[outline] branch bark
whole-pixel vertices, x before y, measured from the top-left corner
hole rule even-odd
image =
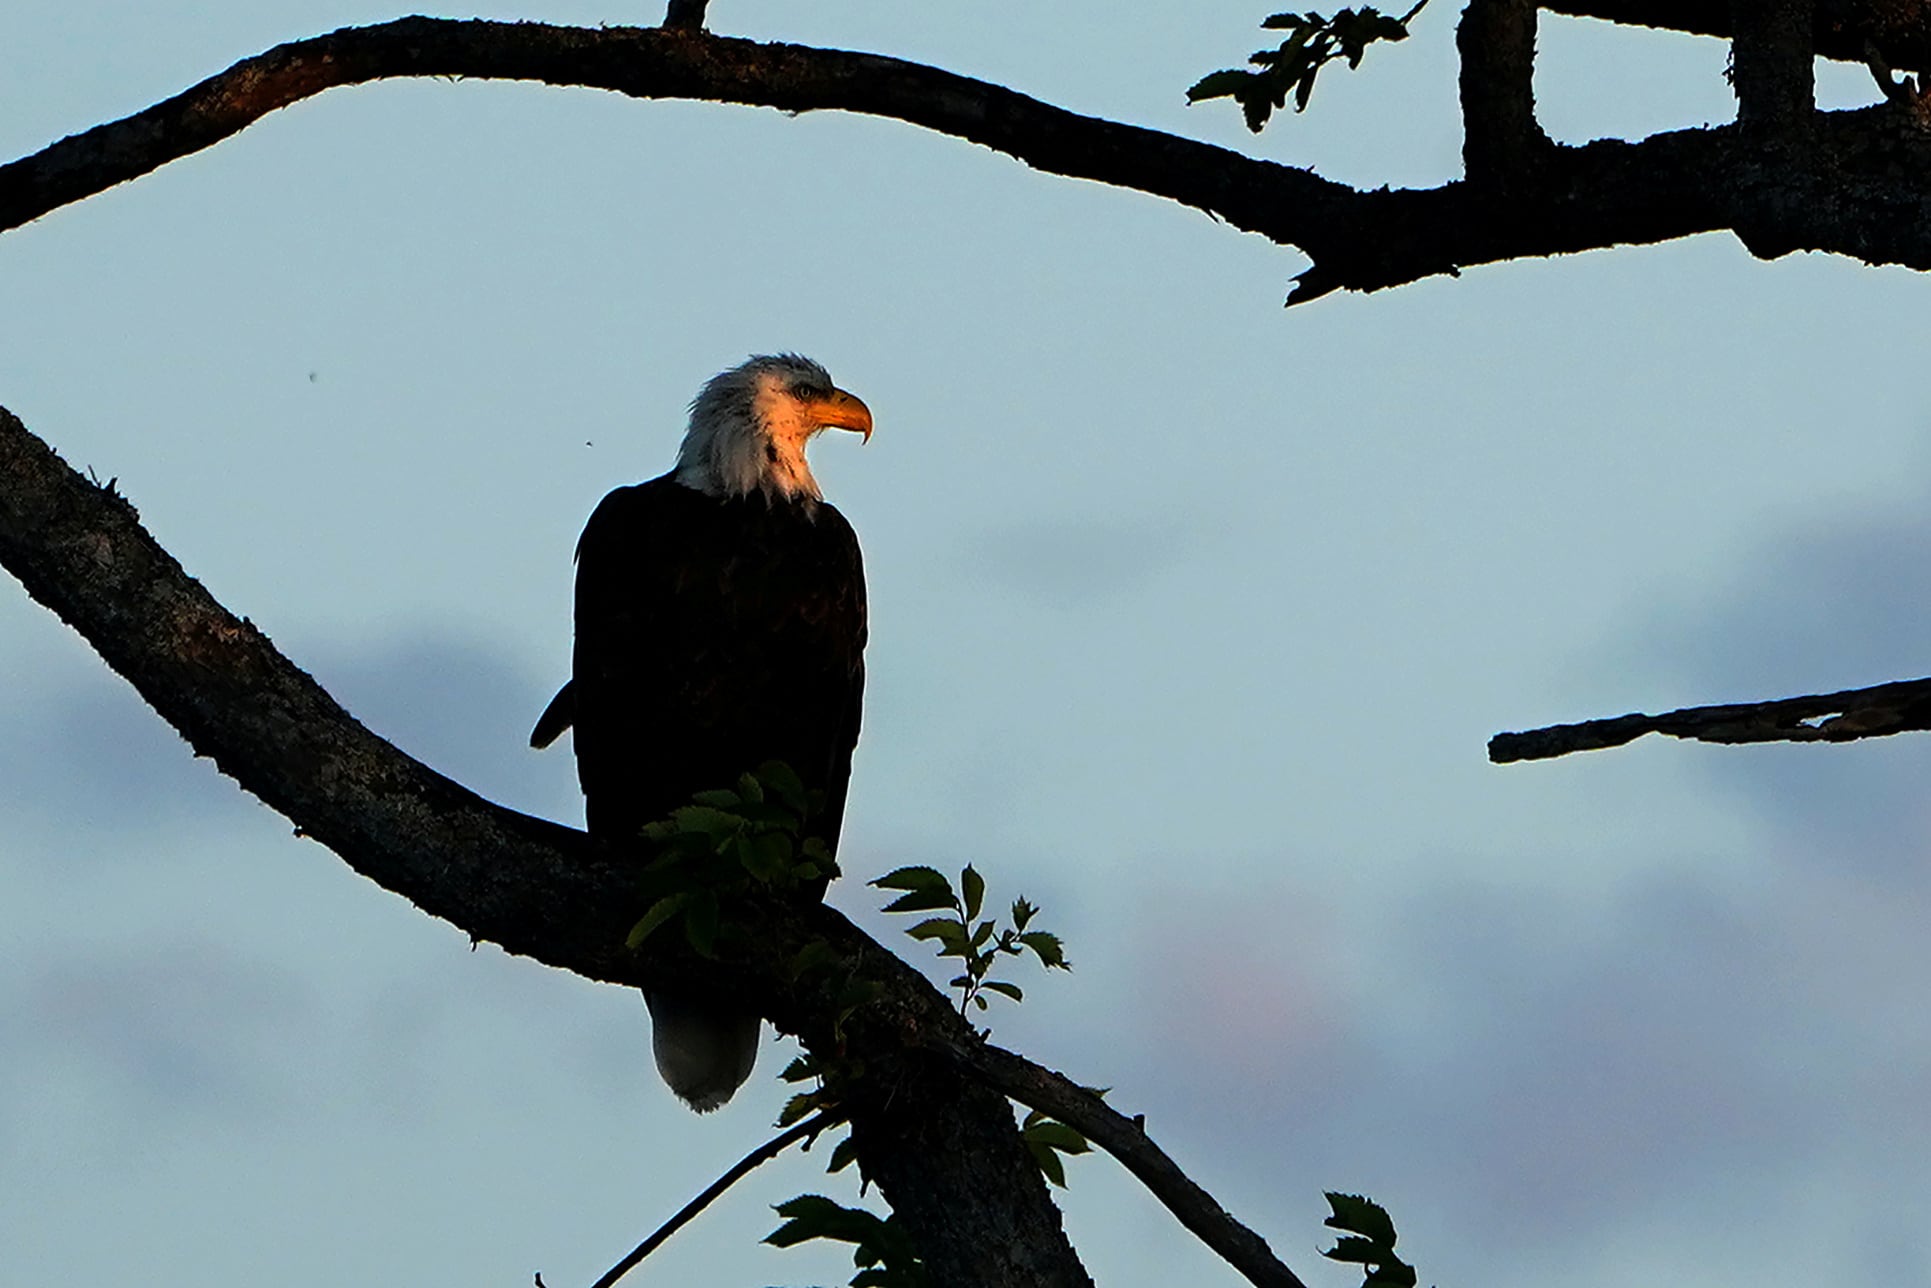
[[[1874,47],[1891,67],[1909,70],[1931,69],[1931,0],[1815,0],[1812,22],[1812,45],[1819,58],[1863,64]],[[1549,0],[1541,7],[1560,14],[1728,39],[1735,37],[1731,0]]]
[[[1732,79],[1739,105],[1738,123],[1745,138],[1769,142],[1800,142],[1815,109],[1812,0],[1732,0]]]
[[[708,0],[669,0],[663,28],[677,30],[701,30],[704,25]]]
[[[1258,1286],[1299,1288],[1299,1281],[1126,1120],[1062,1078],[1006,1052],[973,1057],[984,1044],[957,1010],[919,974],[828,907],[760,904],[744,910],[740,922],[751,950],[741,961],[699,961],[660,934],[639,954],[623,949],[624,935],[641,911],[628,858],[580,832],[496,806],[407,756],[362,726],[248,622],[227,612],[144,530],[127,499],[78,475],[6,410],[0,407],[0,564],[87,640],[196,750],[363,875],[472,935],[591,979],[631,986],[721,975],[815,1053],[866,1064],[844,1100],[860,1164],[906,1223],[936,1285],[981,1288],[1090,1284],[1064,1236],[1059,1214],[1017,1132],[1007,1095],[1057,1114],[1119,1158],[1198,1235]],[[828,944],[840,967],[799,977],[791,964],[814,941]],[[849,1015],[841,991],[853,978],[876,981],[881,997]]]
[[[1463,158],[1466,177],[1472,184],[1493,183],[1503,185],[1526,178],[1548,142],[1535,117],[1533,75],[1537,12],[1536,0],[1469,0],[1457,30],[1457,47],[1461,62],[1459,86],[1464,128]]]
[[[1831,693],[1749,703],[1685,708],[1657,715],[1633,714],[1495,735],[1489,742],[1489,759],[1496,764],[1550,758],[1576,752],[1620,746],[1648,733],[1726,744],[1795,741],[1843,742],[1931,728],[1931,677]]]
[[[1533,187],[1506,193],[1458,182],[1431,189],[1360,191],[1314,174],[1161,132],[1079,115],[994,85],[880,55],[748,42],[686,31],[568,28],[539,24],[409,18],[279,46],[136,115],[89,130],[0,168],[0,231],[218,142],[278,108],[333,87],[403,75],[517,79],[605,89],[640,97],[738,102],[798,111],[836,109],[892,118],[1001,150],[1042,171],[1134,189],[1199,208],[1237,227],[1304,250],[1313,260],[1288,300],[1296,304],[1338,289],[1376,290],[1483,263],[1666,240],[1755,221],[1752,248],[1764,256],[1801,248],[1847,254],[1869,262],[1931,268],[1931,137],[1883,107],[1818,116],[1816,147],[1793,169],[1777,169],[1738,142],[1734,127],[1666,132],[1637,143],[1606,141],[1545,151]],[[1778,203],[1778,226],[1761,230],[1762,190],[1772,182],[1807,199]]]

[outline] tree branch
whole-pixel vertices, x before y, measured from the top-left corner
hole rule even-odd
[[[1469,0],[1457,30],[1457,47],[1461,62],[1459,86],[1464,126],[1464,169],[1469,182],[1506,184],[1525,177],[1549,143],[1535,118],[1533,74],[1537,13],[1536,0]]]
[[[1685,708],[1658,715],[1633,714],[1495,735],[1489,742],[1489,759],[1496,764],[1550,758],[1576,752],[1620,746],[1648,733],[1727,744],[1791,741],[1843,742],[1931,728],[1931,677],[1823,694],[1749,703]]]
[[[397,76],[447,76],[531,80],[606,89],[639,97],[729,101],[797,111],[837,109],[893,118],[1003,151],[1042,171],[1134,189],[1197,207],[1238,227],[1302,249],[1314,260],[1289,297],[1296,304],[1338,289],[1375,290],[1483,263],[1671,239],[1757,220],[1752,248],[1765,255],[1806,248],[1931,269],[1931,139],[1884,108],[1821,115],[1810,170],[1773,172],[1727,128],[1677,131],[1634,143],[1609,141],[1546,151],[1531,189],[1503,193],[1454,182],[1435,189],[1359,191],[1311,173],[1160,132],[1070,113],[1010,90],[898,59],[653,29],[578,29],[536,24],[409,18],[279,46],[134,116],[89,130],[0,168],[0,229],[13,227],[226,138],[274,110],[329,88]],[[1761,189],[1772,181],[1808,199],[1781,203],[1774,235],[1761,229]]]
[[[1819,58],[1863,64],[1873,46],[1890,66],[1911,70],[1931,69],[1931,0],[1814,0],[1812,45]],[[1735,37],[1731,0],[1546,0],[1542,7],[1556,13],[1727,39]]]
[[[669,0],[666,16],[662,25],[665,29],[680,30],[703,30],[708,0]]]
[[[747,943],[743,960],[702,961],[663,935],[634,955],[622,947],[626,931],[642,911],[626,856],[573,830],[495,806],[406,756],[359,724],[251,624],[228,613],[149,536],[126,499],[79,476],[10,414],[0,409],[0,564],[86,639],[202,755],[369,878],[480,939],[591,978],[632,986],[705,979],[735,989],[814,1052],[863,1058],[867,1070],[846,1102],[859,1162],[900,1215],[938,1288],[1086,1288],[1091,1283],[1075,1257],[1004,1096],[963,1077],[944,1060],[910,1046],[908,1035],[936,1032],[971,1040],[971,1029],[925,979],[829,908],[771,902],[750,905],[734,918]],[[800,975],[789,967],[804,945],[828,943],[840,969]],[[876,982],[880,996],[839,1022],[842,986],[853,977]]]
[[[1815,109],[1812,0],[1732,0],[1732,79],[1739,106],[1738,123],[1745,138],[1773,142],[1800,142]]]
[[[981,1040],[962,1045],[936,1040],[932,1045],[1010,1098],[1072,1127],[1118,1160],[1198,1238],[1258,1288],[1306,1288],[1300,1279],[1277,1259],[1260,1236],[1227,1213],[1208,1193],[1189,1178],[1147,1135],[1141,1120],[1127,1118],[1091,1092],[1059,1074]]]
[[[0,407],[0,564],[87,640],[202,755],[372,880],[479,939],[593,979],[629,986],[694,980],[728,983],[814,1052],[863,1061],[867,1072],[843,1088],[860,1164],[905,1222],[938,1288],[1087,1284],[1035,1166],[1017,1134],[1008,1095],[1057,1115],[1115,1154],[1196,1233],[1258,1285],[1299,1288],[1299,1281],[1127,1121],[1060,1077],[985,1044],[922,975],[822,905],[755,904],[742,911],[746,959],[700,961],[662,935],[637,954],[623,949],[624,934],[642,911],[627,857],[571,829],[493,805],[409,757],[363,727],[249,623],[228,613],[153,540],[125,498],[82,477]],[[806,944],[829,944],[839,967],[799,976],[792,965]],[[877,982],[879,998],[852,1013],[843,991],[854,978]]]
[[[793,1126],[753,1150],[687,1204],[599,1278],[591,1288],[612,1288],[627,1273],[745,1175],[783,1152],[792,1145],[836,1125],[843,1117],[843,1110],[829,1109]]]

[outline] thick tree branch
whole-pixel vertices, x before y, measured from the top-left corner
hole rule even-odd
[[[1931,69],[1931,0],[1814,0],[1812,45],[1819,58],[1863,64],[1873,47],[1890,66],[1911,70]],[[1727,39],[1735,37],[1731,0],[1546,0],[1542,7],[1556,13]]]
[[[860,1163],[906,1224],[937,1286],[1088,1286],[1004,1097],[909,1044],[910,1035],[941,1031],[971,1041],[971,1029],[930,983],[827,907],[760,904],[742,911],[747,948],[743,960],[700,962],[660,935],[647,955],[625,952],[624,933],[641,911],[625,857],[570,829],[493,805],[408,757],[362,727],[248,622],[229,614],[144,531],[127,500],[78,476],[10,414],[0,409],[0,563],[83,636],[201,754],[363,874],[472,935],[588,977],[629,985],[707,976],[741,989],[784,1031],[796,1033],[815,1052],[863,1057],[867,1071],[846,1103]],[[881,996],[836,1026],[840,985],[854,976],[876,981]],[[842,969],[799,977],[788,967],[806,942],[827,942]]]
[[[971,1056],[984,1043],[927,980],[828,907],[756,904],[737,917],[748,946],[743,960],[698,961],[659,935],[642,955],[622,948],[625,932],[641,911],[629,862],[582,833],[493,805],[410,758],[363,727],[249,623],[228,613],[152,539],[125,498],[77,474],[0,407],[0,564],[82,635],[197,751],[369,878],[472,935],[583,976],[624,985],[724,978],[816,1053],[864,1061],[866,1073],[843,1088],[860,1163],[905,1222],[940,1288],[1087,1284],[1038,1173],[1017,1134],[1007,1096],[1057,1114],[1119,1157],[1198,1235],[1256,1284],[1295,1288],[1299,1282],[1129,1123],[1061,1078],[1005,1052]],[[828,943],[840,968],[798,976],[792,965],[805,944]],[[845,985],[859,977],[877,982],[882,994],[838,1023]]]
[[[332,87],[398,76],[505,78],[602,88],[637,96],[755,103],[792,111],[838,109],[894,118],[1006,152],[1042,171],[1114,184],[1185,203],[1312,256],[1289,302],[1301,302],[1337,289],[1375,290],[1482,263],[1660,241],[1751,223],[1753,249],[1765,255],[1805,248],[1852,255],[1868,262],[1931,268],[1931,139],[1884,107],[1818,117],[1818,146],[1800,171],[1768,170],[1762,157],[1737,145],[1734,128],[1679,131],[1634,144],[1611,141],[1546,151],[1528,187],[1501,192],[1458,182],[1427,190],[1358,191],[1311,173],[1167,134],[1075,114],[1003,88],[892,58],[649,29],[586,30],[545,25],[411,18],[280,46],[129,118],[89,130],[0,169],[0,229],[10,228],[217,142],[274,110]],[[1777,205],[1782,222],[1773,231],[1760,228],[1765,185],[1804,196]]]
[[[1727,744],[1791,741],[1843,742],[1931,728],[1931,677],[1833,693],[1750,703],[1685,708],[1658,715],[1633,714],[1495,735],[1489,742],[1489,759],[1495,763],[1550,758],[1576,752],[1620,746],[1648,733]]]
[[[1739,106],[1738,122],[1745,139],[1777,143],[1801,141],[1815,109],[1812,0],[1732,0],[1732,79]]]
[[[1457,46],[1461,64],[1459,86],[1464,128],[1463,156],[1466,177],[1473,184],[1494,183],[1506,186],[1513,178],[1525,176],[1549,144],[1535,117],[1533,75],[1537,12],[1536,0],[1469,0],[1457,30]]]

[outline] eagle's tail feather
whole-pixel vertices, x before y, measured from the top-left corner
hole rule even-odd
[[[697,1112],[708,1112],[725,1104],[748,1077],[754,1065],[761,1034],[760,1016],[711,1001],[657,992],[645,992],[645,1000],[653,1020],[652,1046],[659,1072],[675,1094]]]

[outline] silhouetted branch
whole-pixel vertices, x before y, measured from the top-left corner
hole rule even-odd
[[[903,1220],[938,1288],[992,1285],[1090,1288],[1005,1098],[906,1043],[909,1034],[933,1032],[971,1041],[973,1031],[929,982],[829,908],[766,901],[733,911],[746,945],[742,959],[701,960],[665,935],[633,954],[623,947],[628,926],[642,913],[633,862],[579,832],[496,806],[405,755],[358,723],[250,623],[227,612],[152,539],[125,498],[78,475],[9,413],[0,408],[0,563],[82,636],[203,756],[372,880],[472,935],[590,978],[634,986],[704,979],[734,990],[813,1051],[864,1060],[868,1077],[855,1079],[845,1102],[859,1164]],[[790,966],[807,943],[826,944],[838,967],[800,977]],[[839,989],[854,976],[877,984],[878,998],[852,1014]]]
[[[1931,728],[1931,677],[1833,693],[1751,703],[1686,708],[1658,715],[1634,714],[1496,735],[1489,742],[1489,757],[1494,763],[1550,758],[1574,752],[1616,747],[1649,733],[1727,744],[1791,741],[1841,742]]]
[[[1543,151],[1532,184],[1499,192],[1454,182],[1432,189],[1359,191],[1315,174],[1168,134],[1068,112],[1005,88],[913,63],[876,55],[728,39],[697,32],[409,18],[279,46],[134,116],[89,130],[0,169],[0,229],[10,228],[217,142],[272,111],[330,88],[402,75],[515,79],[607,89],[636,96],[750,103],[792,111],[836,109],[892,118],[1001,150],[1043,171],[1136,189],[1202,209],[1237,227],[1301,249],[1313,259],[1289,298],[1295,304],[1338,289],[1374,290],[1484,263],[1659,241],[1752,223],[1752,245],[1762,255],[1807,248],[1851,255],[1869,262],[1931,268],[1931,139],[1888,106],[1818,116],[1819,144],[1804,170],[1769,164],[1753,149],[1738,148],[1734,128],[1689,130]],[[1763,229],[1762,211],[1774,206],[1783,223]],[[1767,201],[1780,186],[1801,199]]]
[[[1464,126],[1464,171],[1471,183],[1504,183],[1526,174],[1550,145],[1535,117],[1533,82],[1537,12],[1536,0],[1469,0],[1457,29],[1457,47],[1460,60],[1459,90]]]
[[[786,1130],[749,1153],[643,1241],[595,1282],[592,1288],[611,1288],[627,1273],[745,1175],[783,1152],[793,1144],[818,1134],[842,1120],[842,1110],[828,1109]]]
[[[1815,108],[1812,0],[1733,0],[1732,80],[1739,105],[1738,120],[1746,136],[1774,140],[1792,139],[1804,131]]]
[[[708,0],[669,0],[666,16],[662,27],[675,30],[701,30],[704,25]]]
[[[1184,1226],[1258,1288],[1306,1288],[1300,1279],[1276,1258],[1263,1238],[1228,1214],[1208,1193],[1194,1182],[1148,1137],[1142,1120],[1125,1117],[1099,1097],[1063,1076],[992,1044],[976,1041],[961,1045],[933,1044],[1011,1099],[1063,1122],[1112,1155],[1179,1219]]]
[[[1023,1060],[1002,1051],[981,1066],[956,1055],[982,1045],[972,1028],[925,978],[827,906],[760,902],[733,911],[745,948],[742,960],[697,958],[663,935],[635,954],[622,947],[626,931],[640,913],[632,860],[580,832],[496,806],[412,759],[366,729],[248,622],[227,612],[144,530],[127,499],[77,473],[0,407],[0,564],[90,643],[192,747],[363,875],[479,939],[593,979],[631,986],[705,982],[731,988],[810,1049],[866,1065],[842,1090],[859,1163],[906,1226],[937,1288],[1089,1286],[1013,1119],[1006,1086],[1052,1088],[1065,1081],[1043,1070],[1028,1084]],[[1069,1104],[1066,1119],[1110,1149],[1121,1143],[1117,1125]],[[800,974],[793,966],[806,944],[828,946],[837,968]],[[852,1011],[845,989],[858,978],[878,985],[877,999]],[[1282,1267],[1267,1283],[1295,1288]],[[1191,1230],[1200,1225],[1168,1200]],[[1202,1235],[1218,1252],[1229,1240]]]
[[[1867,47],[1875,48],[1890,66],[1913,70],[1931,69],[1931,3],[1926,0],[1814,0],[1812,46],[1819,57],[1853,63],[1867,63]],[[1540,6],[1555,13],[1727,39],[1734,38],[1732,0],[1548,0]]]

